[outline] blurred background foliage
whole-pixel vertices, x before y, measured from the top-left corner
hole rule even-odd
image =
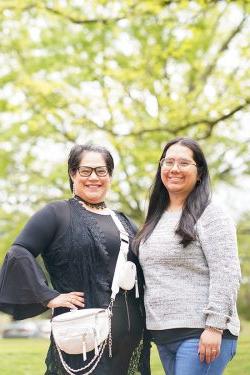
[[[51,200],[67,198],[70,194],[67,179],[66,166],[67,154],[73,144],[87,142],[101,143],[109,147],[115,156],[116,166],[112,192],[109,197],[112,206],[124,211],[140,225],[144,216],[148,189],[152,181],[163,145],[171,138],[181,135],[191,136],[200,141],[208,159],[214,188],[233,186],[239,189],[249,181],[250,167],[250,137],[249,126],[250,86],[250,21],[249,17],[250,5],[249,1],[233,1],[95,0],[82,1],[78,0],[0,0],[0,197],[0,255],[1,261],[12,241],[32,212]],[[239,245],[243,274],[243,282],[240,299],[240,312],[250,319],[250,257],[249,253],[250,233],[250,208],[245,206],[245,213],[239,217]],[[236,192],[234,200],[240,199]]]

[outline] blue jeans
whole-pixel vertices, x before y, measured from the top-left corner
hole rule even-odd
[[[227,364],[232,359],[236,352],[237,340],[227,339],[222,339],[220,355],[214,361],[209,364],[200,361],[198,354],[198,350],[199,338],[193,338],[163,345],[157,345],[157,346],[162,364],[167,375],[221,375]]]

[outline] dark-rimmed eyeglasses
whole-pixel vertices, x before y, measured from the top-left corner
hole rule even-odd
[[[187,160],[178,160],[167,158],[163,158],[165,159],[161,159],[160,164],[161,168],[164,169],[169,170],[173,168],[175,164],[176,164],[179,170],[184,171],[188,169],[191,165],[197,166],[198,165]]]
[[[80,176],[84,177],[88,177],[92,174],[93,170],[97,176],[100,177],[104,177],[108,174],[108,170],[106,166],[91,167],[87,166],[79,166],[77,169],[80,175]]]

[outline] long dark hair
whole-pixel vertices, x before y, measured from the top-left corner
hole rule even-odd
[[[193,158],[197,165],[198,175],[199,179],[191,192],[186,199],[178,226],[175,232],[181,237],[180,243],[185,247],[191,242],[196,239],[196,235],[195,224],[209,203],[211,198],[210,178],[207,163],[204,155],[198,143],[193,139],[185,137],[178,137],[168,142],[164,148],[160,160],[165,157],[167,150],[173,145],[178,143],[190,149],[193,153]],[[135,251],[138,251],[139,245],[141,241],[144,242],[150,236],[170,202],[169,194],[161,179],[161,168],[159,163],[154,182],[150,190],[149,207],[144,225],[138,233],[134,241]]]
[[[88,143],[82,145],[78,144],[74,145],[70,151],[68,159],[68,173],[70,188],[73,193],[73,182],[71,176],[75,174],[79,166],[84,153],[87,152],[93,152],[101,154],[103,157],[110,176],[112,176],[113,171],[114,167],[114,161],[112,156],[110,152],[105,147]]]

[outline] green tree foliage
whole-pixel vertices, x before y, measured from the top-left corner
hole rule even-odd
[[[88,1],[64,0],[0,0],[0,112],[0,173],[2,212],[3,221],[8,217],[5,207],[15,209],[15,219],[21,213],[28,216],[32,210],[51,200],[63,198],[69,194],[65,164],[67,153],[74,142],[92,141],[98,143],[110,144],[118,162],[110,201],[140,223],[144,214],[145,199],[156,168],[161,148],[168,139],[180,135],[188,135],[200,140],[207,154],[214,183],[221,180],[231,183],[235,182],[239,174],[249,173],[249,139],[244,122],[250,101],[249,82],[250,41],[249,20],[249,5],[244,1],[188,1],[136,0],[117,1],[94,0]],[[17,225],[13,219],[8,226]],[[1,243],[3,247],[8,243],[7,239]]]

